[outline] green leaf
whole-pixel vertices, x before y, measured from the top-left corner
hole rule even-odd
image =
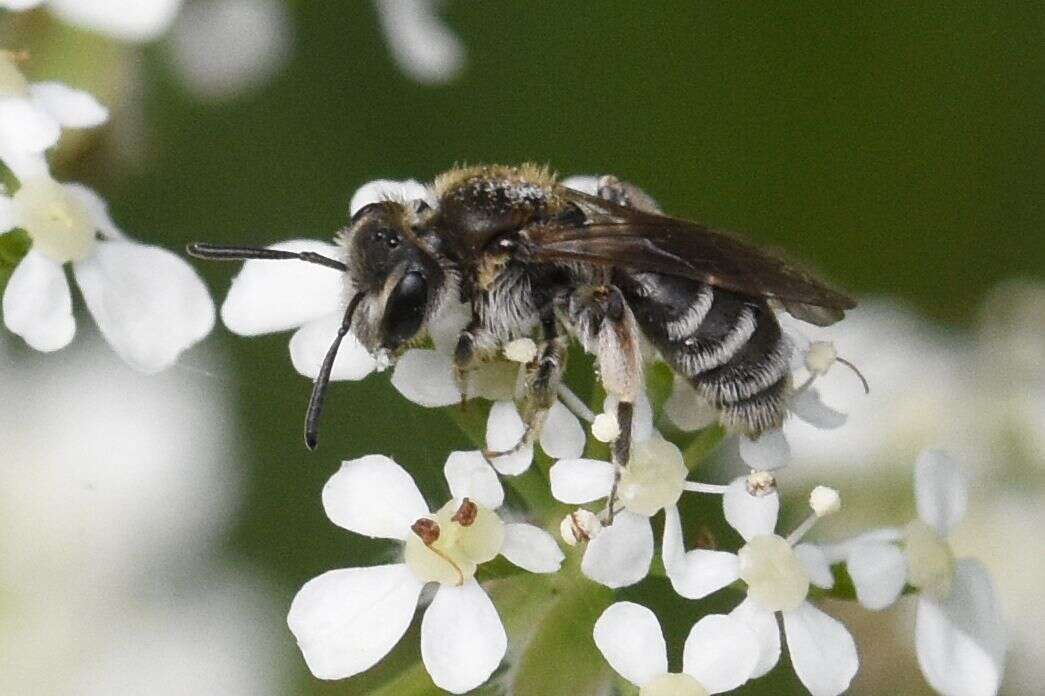
[[[14,270],[28,252],[31,246],[31,240],[24,229],[16,228],[0,236],[0,292],[1,294]]]
[[[599,616],[614,600],[614,593],[609,589],[591,582],[581,576],[575,567],[562,571],[572,578],[555,601],[550,602],[547,610],[524,649],[517,671],[514,676],[511,692],[519,696],[542,696],[548,694],[566,693],[579,695],[603,693],[610,676],[609,669],[594,643],[591,630]]]

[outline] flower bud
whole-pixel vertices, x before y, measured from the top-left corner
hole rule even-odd
[[[609,443],[617,439],[621,431],[617,418],[613,414],[605,413],[600,413],[595,418],[592,424],[591,428],[593,436],[599,441],[605,443]]]
[[[601,523],[596,515],[588,510],[581,508],[563,518],[560,524],[560,532],[563,539],[569,546],[575,546],[579,543],[586,542],[598,535],[602,527]]]
[[[537,349],[535,342],[531,339],[525,337],[514,340],[506,344],[503,349],[503,354],[508,360],[521,363],[529,363],[536,357]]]
[[[835,489],[824,486],[817,486],[812,490],[809,500],[809,504],[814,513],[818,517],[823,517],[839,511],[841,508],[841,500],[839,492]]]
[[[832,342],[818,341],[811,343],[805,355],[805,366],[812,373],[821,375],[827,372],[833,364],[837,358],[837,352]]]

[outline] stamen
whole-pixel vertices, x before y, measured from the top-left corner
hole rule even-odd
[[[749,495],[760,497],[770,494],[776,490],[776,483],[775,478],[771,472],[767,471],[752,471],[748,476],[746,480],[746,488]]]
[[[725,485],[710,484],[687,481],[683,485],[685,490],[693,492],[712,494],[721,495],[725,493],[728,487]]]
[[[469,527],[474,523],[478,514],[478,509],[477,505],[465,496],[461,505],[451,518],[451,521],[456,522],[463,527]]]
[[[847,360],[841,357],[837,357],[836,360],[849,368],[858,376],[862,384],[865,394],[869,394],[869,384],[867,380],[854,364]]]
[[[786,539],[789,545],[794,546],[800,541],[805,534],[809,532],[819,518],[819,516],[813,513],[800,524]]]
[[[575,416],[590,423],[595,422],[596,416],[592,410],[564,383],[560,383],[557,388],[557,393],[560,400]]]

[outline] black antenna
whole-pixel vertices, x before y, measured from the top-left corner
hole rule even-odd
[[[261,260],[300,260],[341,271],[347,271],[346,264],[314,252],[295,252],[257,247],[224,246],[195,242],[187,245],[186,249],[188,254],[194,257],[208,260],[231,261],[256,259]]]
[[[358,292],[351,299],[345,312],[343,320],[335,338],[327,352],[314,384],[306,414],[305,427],[305,443],[309,450],[315,450],[318,443],[318,426],[326,390],[329,382],[331,371],[341,343],[350,328],[354,312],[364,296],[365,292]]]

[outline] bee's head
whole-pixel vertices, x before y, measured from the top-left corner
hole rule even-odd
[[[437,307],[444,283],[444,272],[437,261],[421,244],[414,230],[418,228],[420,204],[383,201],[364,206],[354,215],[342,238],[347,248],[348,274],[355,292],[363,291],[365,295],[354,329],[356,336],[370,351],[385,350],[394,351],[420,334],[427,320]]]

